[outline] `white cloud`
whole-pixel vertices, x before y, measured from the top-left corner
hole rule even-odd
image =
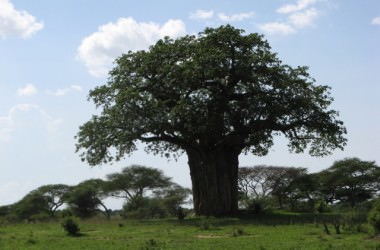
[[[249,12],[245,13],[238,13],[230,15],[226,15],[225,13],[219,13],[218,16],[219,19],[225,22],[243,21],[245,19],[252,18],[254,16],[254,12]]]
[[[27,84],[25,87],[21,88],[20,87],[17,91],[17,94],[20,96],[32,96],[36,94],[37,94],[38,90],[37,89],[33,84]]]
[[[214,11],[210,10],[212,11],[200,10],[198,10],[195,12],[190,13],[190,19],[197,20],[202,20],[209,19],[213,18],[214,14]]]
[[[71,85],[71,86],[66,88],[58,89],[54,91],[52,91],[48,90],[47,93],[51,95],[58,96],[62,96],[66,95],[71,92],[80,92],[82,91],[82,87],[78,85]]]
[[[48,133],[53,133],[57,131],[59,126],[62,122],[62,119],[58,119],[54,118],[40,107],[34,104],[18,104],[10,109],[7,116],[0,117],[0,141],[10,141],[12,136],[11,135],[15,132],[20,116],[20,114],[28,112],[35,112],[35,116],[40,120]],[[25,123],[25,121],[20,121],[20,123]]]
[[[318,11],[314,8],[310,8],[312,9],[308,9],[303,12],[297,12],[290,15],[289,18],[290,23],[294,25],[295,27],[300,28],[302,28],[311,25],[314,20],[318,17]]]
[[[276,22],[270,22],[257,25],[262,31],[268,34],[273,35],[287,35],[297,33],[297,31],[304,28],[312,25],[315,21],[319,15],[319,11],[313,7],[319,0],[299,0],[294,4],[288,4],[284,5],[276,10],[279,14],[286,14],[287,18],[286,21]]]
[[[0,140],[7,141],[9,141],[11,137],[11,133],[15,130],[15,125],[14,118],[16,114],[15,113],[28,111],[36,107],[35,105],[27,104],[18,104],[10,109],[7,116],[1,117],[0,118]]]
[[[43,28],[44,24],[41,22],[37,22],[35,17],[23,10],[16,10],[13,5],[9,0],[0,0],[0,37],[4,38],[9,37],[21,37],[25,39],[31,37],[35,33]]]
[[[283,6],[278,9],[277,10],[278,13],[287,14],[294,12],[303,10],[307,8],[311,5],[315,4],[318,0],[298,0],[296,4],[287,4]]]
[[[285,23],[279,22],[273,22],[269,23],[261,24],[257,27],[265,33],[269,34],[270,35],[274,35],[278,34],[283,35],[288,35],[296,32],[296,30],[291,26]]]
[[[380,16],[373,18],[371,22],[371,24],[376,25],[380,25]]]
[[[134,51],[146,49],[151,45],[164,36],[177,37],[185,34],[185,25],[183,21],[179,20],[170,20],[160,26],[159,24],[151,22],[147,23],[139,22],[135,21],[131,16],[127,18],[121,18],[115,23],[110,23],[103,25],[98,28],[98,31],[83,39],[81,44],[78,49],[78,56],[85,64],[90,74],[94,76],[101,77],[106,75],[116,57],[120,56],[129,51]]]

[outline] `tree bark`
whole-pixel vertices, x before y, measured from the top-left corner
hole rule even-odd
[[[197,215],[214,216],[226,216],[236,214],[238,210],[238,157],[241,151],[240,150],[230,146],[224,146],[217,150],[207,151],[187,150],[188,160],[191,175],[193,196],[194,210]]]

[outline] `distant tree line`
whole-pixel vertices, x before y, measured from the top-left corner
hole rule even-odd
[[[137,165],[133,165],[125,168],[120,172],[107,175],[105,179],[92,179],[86,180],[74,186],[59,184],[44,185],[32,191],[16,203],[0,207],[0,216],[10,221],[39,220],[55,218],[59,216],[72,215],[85,219],[99,214],[108,218],[116,214],[125,218],[160,218],[177,215],[180,219],[184,216],[182,206],[189,203],[190,190],[175,183],[161,171],[157,169]],[[363,161],[357,158],[347,158],[336,162],[331,167],[316,173],[308,173],[307,168],[297,167],[261,166],[247,167],[240,167],[238,172],[239,204],[240,209],[249,213],[259,213],[264,211],[281,210],[299,212],[317,212],[321,213],[344,209],[351,210],[363,206],[367,206],[366,214],[371,207],[373,202],[380,194],[380,167],[370,161]],[[107,207],[105,200],[110,197],[124,199],[124,206],[119,210],[113,211]]]
[[[240,199],[239,200],[239,207],[245,209],[255,212],[259,212],[264,209],[281,209],[293,211],[310,212],[323,212],[331,208],[339,207],[354,208],[367,202],[379,197],[380,192],[380,167],[375,164],[375,162],[363,161],[357,158],[347,158],[336,162],[329,168],[316,173],[308,173],[306,168],[298,167],[288,167],[266,166],[243,167],[239,168],[239,175],[238,182]]]
[[[86,180],[74,186],[59,184],[44,185],[34,190],[29,193],[19,201],[13,204],[0,207],[0,217],[5,217],[8,221],[37,220],[46,220],[58,217],[57,212],[61,215],[72,215],[82,218],[86,218],[101,214],[109,219],[115,212],[108,208],[105,202],[107,198],[114,197],[122,199],[125,201],[123,208],[117,214],[127,218],[149,218],[173,216],[178,216],[178,213],[183,211],[181,207],[187,203],[191,191],[175,183],[160,170],[143,166],[133,165],[124,169],[119,173],[114,173],[106,176],[106,180],[98,179],[92,179]]]

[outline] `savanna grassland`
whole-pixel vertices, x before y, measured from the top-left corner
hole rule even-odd
[[[293,223],[291,219],[287,224],[270,222],[266,224],[250,219],[235,219],[193,218],[182,221],[172,220],[149,220],[141,221],[92,219],[79,221],[80,233],[76,236],[70,236],[64,231],[59,222],[50,222],[31,224],[10,224],[2,225],[0,231],[0,249],[8,250],[23,249],[115,249],[238,249],[319,249],[380,249],[380,240],[364,232],[342,230],[341,234],[336,234],[332,225],[329,224],[331,235],[326,234],[323,225],[319,223]]]

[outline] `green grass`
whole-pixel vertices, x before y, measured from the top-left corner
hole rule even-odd
[[[103,249],[210,249],[214,250],[225,249],[323,249],[380,249],[380,241],[375,238],[371,238],[365,233],[342,232],[338,236],[331,227],[331,235],[326,235],[323,230],[323,226],[312,224],[280,225],[274,226],[259,224],[252,220],[234,219],[201,219],[197,218],[180,222],[172,220],[128,221],[117,220],[107,221],[97,220],[80,221],[81,235],[74,237],[66,235],[59,222],[51,223],[25,224],[1,225],[0,230],[0,249],[5,250],[28,249]]]

